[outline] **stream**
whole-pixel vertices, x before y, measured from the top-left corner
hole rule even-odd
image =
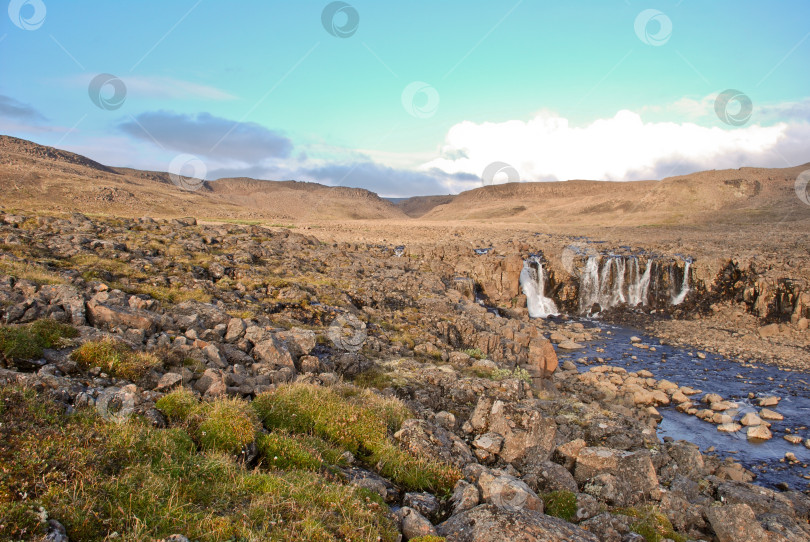
[[[718,393],[725,399],[740,403],[739,415],[734,416],[736,422],[747,412],[761,410],[749,396],[752,392],[757,398],[774,395],[782,398],[777,406],[769,408],[783,414],[784,421],[772,421],[773,439],[758,443],[749,442],[744,429],[736,433],[721,433],[714,424],[677,411],[674,406],[657,407],[663,418],[658,428],[659,437],[686,440],[697,444],[704,453],[712,446],[721,458],[732,457],[757,475],[756,483],[771,487],[784,483],[792,489],[804,491],[810,487],[810,450],[803,444],[791,444],[783,438],[787,429],[807,440],[810,436],[810,373],[784,370],[768,365],[743,364],[706,352],[703,360],[697,356],[698,351],[664,344],[658,339],[629,328],[609,325],[598,321],[583,319],[585,327],[598,327],[603,330],[598,339],[583,343],[586,349],[569,352],[558,351],[559,361],[570,360],[577,362],[578,370],[587,371],[587,365],[606,365],[622,367],[631,372],[645,369],[651,372],[656,380],[666,379],[704,392],[691,398],[697,403],[705,393]],[[633,347],[630,339],[634,336],[641,338],[643,344],[656,350]],[[787,451],[794,454],[800,463],[792,465],[783,460]]]

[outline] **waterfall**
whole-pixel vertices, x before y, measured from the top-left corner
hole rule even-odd
[[[580,312],[585,313],[589,312],[595,304],[599,305],[599,311],[623,304],[631,306],[647,305],[651,278],[652,262],[648,261],[645,270],[641,273],[638,257],[632,256],[610,256],[603,258],[595,254],[589,257],[584,268],[580,270]]]
[[[580,274],[580,312],[586,312],[595,304],[599,302],[599,256],[590,256],[584,268]]]
[[[679,305],[684,301],[690,290],[689,287],[689,274],[691,263],[690,259],[685,261],[685,262],[682,282],[680,292],[672,297],[671,302],[674,305]]]
[[[632,257],[630,267],[628,289],[628,297],[627,302],[629,306],[647,305],[652,266],[652,262],[648,262],[644,273],[640,275],[639,266],[639,261],[637,257]]]
[[[545,318],[549,316],[559,314],[556,305],[552,299],[545,296],[545,286],[546,278],[542,263],[537,257],[532,257],[525,261],[519,279],[523,292],[527,298],[527,306],[530,318]]]

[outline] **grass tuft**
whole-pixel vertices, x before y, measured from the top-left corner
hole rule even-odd
[[[156,402],[156,406],[166,417],[172,424],[181,424],[186,422],[189,418],[192,412],[198,408],[199,402],[195,395],[186,388],[180,388],[163,396]]]
[[[185,428],[156,429],[136,418],[120,424],[108,424],[89,408],[69,416],[47,396],[22,387],[0,386],[0,423],[5,431],[0,450],[0,540],[43,539],[45,527],[38,515],[40,506],[64,525],[71,540],[100,541],[116,538],[124,540],[157,540],[178,532],[199,542],[223,542],[227,540],[318,541],[394,542],[399,533],[380,498],[312,471],[297,470],[252,471],[229,454],[199,449]]]
[[[259,427],[258,419],[246,401],[235,398],[218,398],[212,403],[201,403],[200,407],[191,414],[191,422],[195,439],[199,443],[203,450],[209,450],[231,454],[239,454],[245,446],[253,442],[256,437],[256,432]]]
[[[0,357],[9,362],[16,360],[26,360],[37,359],[41,357],[45,348],[52,348],[61,346],[65,344],[65,340],[77,337],[79,333],[74,327],[48,319],[43,319],[24,326],[0,326]]]
[[[71,354],[71,358],[79,364],[85,370],[95,367],[99,367],[106,373],[112,376],[133,381],[137,381],[153,369],[162,365],[161,360],[151,353],[134,351],[125,343],[111,339],[106,339],[98,341],[87,341]]]
[[[566,521],[571,522],[576,518],[577,508],[577,500],[576,496],[573,492],[562,490],[547,493],[542,496],[546,514],[552,516],[557,517]]]
[[[417,457],[396,445],[390,438],[390,433],[397,430],[410,413],[399,400],[382,398],[370,391],[350,386],[327,388],[309,384],[298,383],[280,387],[273,391],[259,395],[252,404],[262,422],[270,430],[283,430],[291,433],[314,435],[350,452],[382,474],[409,490],[449,493],[460,476],[455,468],[428,458]]]

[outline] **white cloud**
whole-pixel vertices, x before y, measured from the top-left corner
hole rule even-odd
[[[477,124],[467,121],[455,125],[448,132],[440,157],[430,161],[421,167],[426,170],[437,168],[450,174],[465,173],[480,175],[489,164],[496,161],[505,162],[517,169],[523,181],[557,181],[573,179],[620,180],[653,179],[705,169],[735,168],[743,166],[786,167],[810,161],[810,148],[806,143],[810,128],[806,122],[781,122],[768,127],[754,124],[739,128],[706,127],[694,123],[644,122],[639,114],[624,109],[611,118],[597,120],[583,127],[572,127],[567,119],[553,113],[542,113],[527,122],[516,120],[506,122]],[[695,104],[682,103],[682,109],[698,108]]]
[[[195,83],[170,77],[156,76],[124,76],[122,78],[132,96],[139,95],[145,97],[163,99],[183,99],[196,98],[220,101],[236,99],[236,96],[215,87]]]

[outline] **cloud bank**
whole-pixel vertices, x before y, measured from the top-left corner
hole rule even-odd
[[[695,123],[644,122],[639,114],[624,109],[611,118],[598,120],[583,127],[573,127],[567,119],[553,113],[543,113],[528,121],[517,120],[499,123],[484,123],[462,122],[449,129],[440,157],[423,164],[423,170],[438,169],[451,174],[467,173],[480,175],[491,162],[507,162],[519,171],[522,181],[559,181],[573,179],[612,180],[617,181],[660,178],[699,170],[733,168],[745,165],[772,167],[787,167],[810,161],[810,124],[801,120],[793,123],[779,122],[771,126],[751,125],[739,128],[702,126]]]
[[[238,122],[204,113],[193,115],[180,114],[168,111],[156,111],[143,113],[119,124],[118,129],[135,139],[154,143],[165,149],[187,153],[202,157],[229,162],[235,161],[253,165],[269,159],[288,158],[294,147],[290,139],[257,123],[247,122]]]

